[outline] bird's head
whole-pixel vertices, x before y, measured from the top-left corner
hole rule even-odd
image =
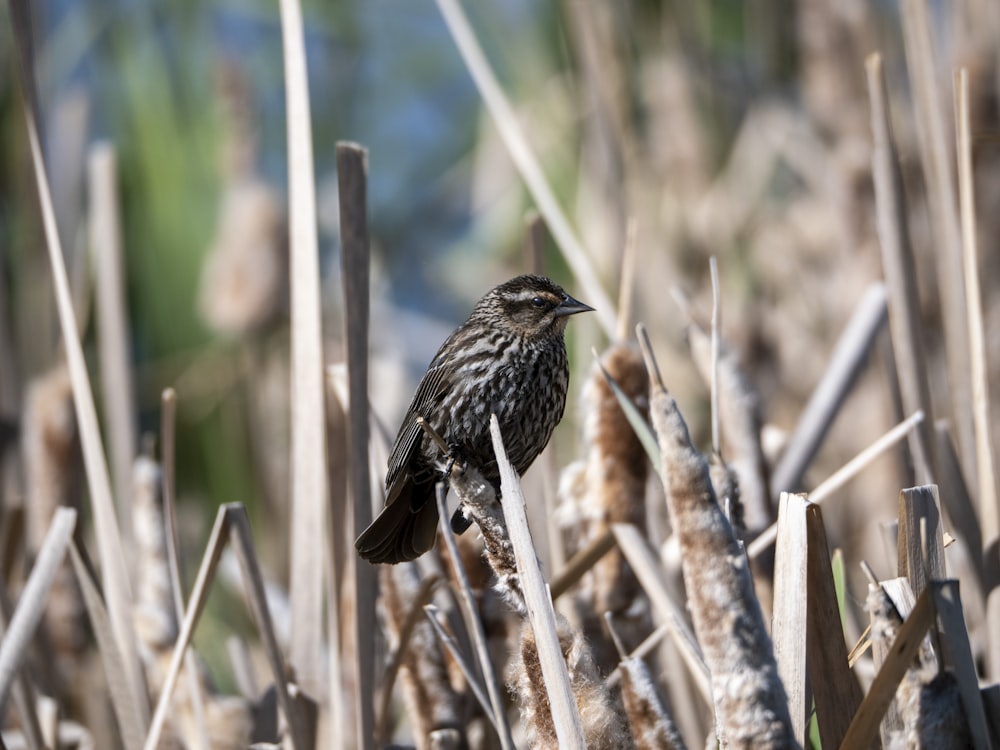
[[[548,278],[532,275],[523,275],[501,284],[486,295],[477,306],[477,313],[486,314],[493,322],[507,325],[518,334],[528,338],[542,338],[563,332],[569,317],[577,313],[594,310],[589,306],[576,300]]]

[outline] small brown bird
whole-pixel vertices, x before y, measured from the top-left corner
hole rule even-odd
[[[574,299],[550,279],[527,274],[507,281],[487,293],[476,305],[467,321],[447,338],[428,367],[405,416],[389,460],[386,481],[386,507],[354,543],[361,557],[373,563],[396,563],[413,560],[430,549],[435,542],[438,517],[434,488],[450,458],[473,465],[499,489],[499,474],[489,431],[490,413],[497,416],[510,462],[522,475],[542,451],[563,414],[569,378],[564,332],[569,315],[594,309]],[[445,457],[416,421],[422,416],[449,445],[451,455]],[[451,521],[458,534],[470,525],[459,507]]]

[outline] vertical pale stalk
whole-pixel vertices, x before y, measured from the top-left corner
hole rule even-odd
[[[490,429],[501,477],[501,489],[503,510],[510,533],[510,540],[516,561],[529,622],[534,634],[538,656],[551,707],[553,721],[560,747],[573,748],[585,747],[583,727],[561,649],[552,601],[542,576],[528,529],[524,500],[517,474],[507,459],[497,418],[491,415]]]
[[[913,95],[922,167],[927,188],[930,223],[936,249],[932,254],[936,262],[937,284],[940,294],[951,404],[950,418],[954,425],[966,481],[975,481],[977,459],[975,454],[971,388],[967,375],[970,365],[970,348],[966,328],[962,258],[955,179],[947,135],[947,123],[938,81],[928,17],[927,0],[907,0],[902,4],[901,15],[907,64]]]
[[[280,7],[285,66],[291,286],[292,429],[291,450],[291,567],[290,572],[291,620],[290,660],[299,683],[314,697],[323,694],[322,664],[323,538],[327,493],[321,320],[318,250],[310,109],[301,7],[298,0],[280,0]]]
[[[98,143],[91,148],[88,161],[90,212],[90,242],[95,264],[97,323],[101,380],[111,470],[118,510],[126,537],[130,528],[130,486],[132,461],[136,454],[137,436],[136,404],[130,370],[130,337],[125,290],[115,149],[108,143]]]
[[[866,69],[873,137],[872,170],[875,189],[878,235],[888,295],[889,322],[899,385],[905,414],[921,410],[928,416],[910,436],[909,444],[919,484],[931,484],[936,471],[933,432],[933,415],[923,347],[915,264],[909,235],[904,192],[898,154],[891,126],[888,97],[880,53],[874,53],[866,59]]]
[[[120,530],[115,511],[107,465],[98,425],[92,390],[77,327],[63,251],[58,232],[52,198],[38,131],[34,88],[31,84],[30,54],[27,48],[30,32],[27,3],[13,1],[10,5],[24,97],[28,140],[35,174],[46,244],[55,288],[57,309],[73,389],[74,399],[101,563],[103,589],[116,639],[124,660],[131,690],[136,695],[142,724],[148,721],[148,704],[131,621],[131,594]]]
[[[986,677],[992,680],[1000,679],[1000,516],[993,459],[993,440],[990,422],[989,374],[987,369],[980,289],[977,262],[975,199],[972,167],[968,80],[968,71],[962,67],[957,76],[956,107],[958,139],[959,186],[968,331],[971,354],[970,374],[972,386],[973,408],[978,473],[980,526],[982,534],[984,583],[987,609],[986,631],[988,635]]]
[[[358,534],[372,522],[371,485],[369,471],[368,342],[369,308],[369,243],[367,219],[367,151],[354,143],[338,143],[336,147],[340,216],[348,374],[348,446],[349,480],[353,504],[354,534]],[[350,553],[347,568],[353,571],[356,601],[355,615],[356,659],[356,700],[358,747],[373,748],[375,727],[374,704],[375,603],[377,584],[374,567]]]

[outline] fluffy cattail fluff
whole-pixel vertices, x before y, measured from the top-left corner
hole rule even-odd
[[[140,456],[133,462],[132,501],[132,520],[136,554],[135,563],[136,597],[133,616],[139,643],[146,654],[150,655],[172,647],[176,639],[178,627],[174,606],[172,583],[170,577],[166,530],[161,501],[161,473],[158,464],[150,457]]]
[[[380,570],[382,600],[388,633],[393,649],[405,648],[399,678],[402,684],[405,703],[415,745],[418,750],[429,750],[435,747],[448,747],[451,739],[464,743],[462,729],[466,723],[462,698],[452,688],[444,658],[429,622],[422,616],[417,619],[411,631],[407,645],[400,643],[402,629],[420,587],[415,567],[411,565],[382,566]],[[441,730],[451,730],[450,733],[438,734]]]
[[[947,750],[972,747],[968,723],[955,678],[950,672],[939,669],[937,659],[931,649],[929,640],[924,638],[917,657],[907,671],[897,689],[895,699],[882,723],[884,745],[891,750],[912,750],[930,748]],[[903,621],[896,607],[882,586],[871,585],[865,606],[871,617],[871,636],[876,656],[887,653],[895,640]]]
[[[135,565],[136,595],[133,619],[151,693],[157,695],[166,676],[178,632],[172,580],[170,576],[166,526],[162,503],[162,479],[159,465],[150,457],[140,456],[133,462],[132,521],[136,548]],[[216,694],[196,658],[188,658],[185,669],[193,668],[198,694],[196,699],[192,694],[192,676],[185,672],[177,683],[172,698],[172,709],[166,736],[172,736],[184,747],[202,747],[202,723],[197,714],[201,711],[210,750],[236,750],[249,744],[254,724],[251,706],[243,698]]]
[[[220,168],[223,187],[216,230],[202,270],[199,293],[199,309],[206,324],[218,333],[231,336],[243,336],[254,332],[270,321],[286,304],[288,281],[287,235],[283,205],[275,188],[259,176],[255,165],[258,147],[252,112],[254,104],[246,76],[237,67],[224,67],[218,77],[223,124],[222,161]]]
[[[259,179],[249,178],[227,185],[222,195],[216,232],[202,270],[199,293],[199,309],[206,324],[218,333],[231,336],[243,336],[258,330],[272,319],[285,305],[288,272],[285,221],[278,195],[273,187]]]
[[[618,712],[614,710],[607,691],[597,672],[585,640],[579,633],[573,631],[565,619],[557,615],[557,627],[560,646],[566,665],[588,748],[619,748],[631,746],[631,740]],[[522,623],[519,657],[511,666],[509,681],[518,698],[528,746],[540,750],[558,750],[559,746],[533,631],[529,623]]]
[[[648,414],[648,378],[640,352],[633,344],[619,342],[611,345],[594,364],[583,386],[581,404],[585,458],[567,467],[560,480],[561,512],[563,519],[577,522],[576,547],[581,548],[609,531],[613,524],[633,524],[644,533],[646,528],[645,490],[648,477],[649,459],[605,375],[609,375],[644,415]],[[648,605],[641,588],[617,545],[603,556],[590,570],[575,601],[581,624],[602,671],[609,671],[617,662],[617,655],[604,630],[601,615],[608,611],[615,616],[617,630],[629,649],[635,647],[651,627]]]
[[[745,537],[744,513],[737,474],[730,465],[726,464],[719,454],[713,452],[709,461],[710,474],[712,485],[719,503],[726,515],[737,538],[741,540]]]
[[[648,474],[649,460],[642,445],[602,372],[602,366],[644,415],[648,413],[648,379],[641,355],[634,345],[618,342],[608,348],[592,369],[583,389],[584,435],[586,450],[586,465],[583,480],[585,494],[579,499],[585,524],[584,543],[596,539],[616,523],[631,523],[641,530],[645,529],[645,491]],[[601,558],[591,571],[593,603],[598,612],[623,613],[642,590],[617,547]]]
[[[493,485],[474,467],[462,467],[456,464],[450,475],[450,484],[470,517],[474,519],[482,535],[486,558],[497,578],[496,588],[516,612],[524,616],[527,612],[512,545],[508,536],[505,519]]]
[[[42,542],[57,508],[64,505],[75,506],[80,492],[80,449],[70,381],[67,369],[61,365],[33,380],[27,387],[21,435],[26,493],[25,513],[27,552],[33,556]],[[44,620],[45,634],[56,657],[57,671],[64,681],[71,676],[68,671],[75,669],[86,643],[86,614],[75,577],[68,565],[63,564],[57,573],[50,590]]]
[[[450,477],[450,483],[469,515],[479,527],[483,537],[486,556],[498,579],[497,587],[522,619],[518,657],[511,663],[509,682],[518,699],[529,745],[533,748],[558,748],[548,695],[544,683],[533,630],[525,618],[527,612],[518,572],[504,517],[493,487],[476,469],[454,467]],[[572,630],[564,618],[556,614],[559,641],[582,722],[588,747],[613,748],[630,746],[629,737],[595,668],[590,650],[584,638]]]
[[[785,690],[779,676],[772,645],[751,580],[747,560],[715,496],[706,459],[693,448],[687,428],[674,400],[660,384],[653,387],[650,409],[659,442],[671,523],[680,546],[683,576],[695,632],[710,671],[720,747],[796,748]]]
[[[632,736],[637,750],[684,750],[686,746],[661,697],[647,667],[641,659],[626,657],[621,662],[619,667],[621,676],[621,695]]]

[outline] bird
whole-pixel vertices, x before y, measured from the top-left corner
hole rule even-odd
[[[544,448],[563,415],[570,376],[564,334],[570,316],[594,309],[572,297],[548,277],[523,274],[494,287],[477,302],[467,320],[444,341],[420,382],[402,422],[387,464],[385,508],[354,542],[358,555],[369,562],[393,564],[415,560],[434,546],[438,520],[435,485],[446,478],[446,469],[455,461],[476,467],[499,491],[499,473],[489,430],[491,414],[496,414],[510,463],[520,475],[526,471]],[[471,524],[459,506],[451,520],[452,528],[459,534]],[[421,417],[449,445],[447,456],[420,424]]]

